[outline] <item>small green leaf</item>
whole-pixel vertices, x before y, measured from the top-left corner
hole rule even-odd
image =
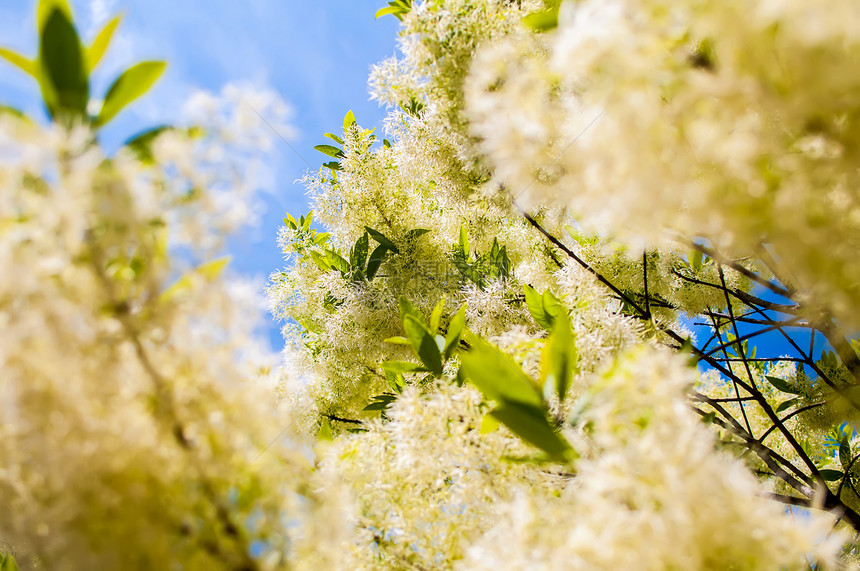
[[[326,250],[326,260],[329,265],[343,273],[348,273],[350,269],[349,263],[341,256],[336,251],[332,250]]]
[[[48,15],[41,33],[39,56],[40,71],[39,76],[44,100],[52,118],[62,112],[70,112],[75,115],[84,116],[89,98],[89,81],[80,40],[68,14],[56,6]]]
[[[131,150],[141,163],[152,164],[156,161],[152,151],[152,146],[159,136],[164,133],[173,129],[173,127],[167,125],[164,125],[148,129],[133,136],[124,143],[124,146]]]
[[[840,461],[844,469],[847,469],[851,461],[852,455],[851,447],[850,442],[848,435],[843,435],[840,441],[839,451],[838,452]]]
[[[367,259],[369,238],[367,233],[364,233],[357,241],[354,247],[352,265],[361,269],[364,270]]]
[[[440,352],[433,336],[421,320],[412,315],[407,315],[403,321],[404,328],[406,332],[406,336],[410,341],[415,351],[426,368],[431,372],[437,376],[441,376],[443,369]]]
[[[49,18],[54,10],[59,10],[66,18],[70,23],[74,20],[71,8],[67,0],[39,0],[37,7],[36,21],[37,25],[37,30],[41,35]]]
[[[542,302],[544,311],[550,320],[554,322],[555,318],[562,314],[565,310],[559,299],[549,290],[545,290],[542,295]]]
[[[341,148],[335,147],[331,145],[324,144],[314,146],[314,149],[328,156],[339,159],[345,158],[345,154]]]
[[[344,117],[343,126],[344,131],[347,131],[349,127],[350,127],[356,123],[356,119],[352,110],[349,110]]]
[[[465,259],[469,259],[470,255],[470,246],[468,236],[465,225],[461,223],[459,234],[459,241],[458,243],[462,254]]]
[[[375,15],[375,19],[391,14],[397,16],[399,13],[399,9],[395,7],[391,6],[387,6],[378,10]]]
[[[578,366],[578,354],[574,342],[569,320],[565,314],[556,318],[552,332],[543,349],[541,367],[541,382],[547,390],[552,390],[557,394],[560,401],[564,400],[574,374]]]
[[[793,398],[783,402],[777,407],[776,412],[779,413],[789,409],[800,402],[801,399],[797,398]]]
[[[331,169],[333,171],[341,171],[343,170],[339,162],[335,161],[330,161],[332,162],[327,162],[322,165],[323,167]]]
[[[545,310],[542,297],[535,289],[528,285],[524,285],[524,289],[526,304],[533,319],[542,327],[548,331],[552,330],[553,321],[547,314]]]
[[[573,453],[572,447],[549,425],[544,408],[530,405],[519,402],[504,402],[489,414],[504,424],[513,432],[525,441],[544,451],[552,457],[562,459],[568,459]]]
[[[365,226],[365,229],[373,239],[381,245],[385,247],[395,253],[399,253],[397,246],[393,242],[380,232],[372,228]]]
[[[34,78],[38,79],[38,62],[35,60],[31,60],[20,54],[9,49],[0,47],[0,56],[26,73]]]
[[[483,416],[480,427],[480,434],[486,434],[491,433],[495,431],[500,427],[501,423],[498,418],[494,417],[491,413],[488,413]]]
[[[394,336],[396,337],[385,338],[384,342],[393,344],[404,345],[411,345],[410,341],[406,338],[401,336]]]
[[[321,422],[317,437],[318,441],[329,442],[333,441],[333,434],[331,426],[330,419],[324,417]]]
[[[522,20],[526,26],[538,32],[543,32],[554,29],[558,26],[558,19],[561,0],[549,0],[547,9],[527,15]]]
[[[385,361],[380,364],[384,371],[394,374],[398,374],[418,372],[425,372],[428,370],[418,364],[402,361]]]
[[[20,110],[10,106],[6,105],[0,104],[0,115],[7,114],[12,115],[20,119],[27,119],[26,115]]]
[[[397,396],[390,394],[383,394],[372,397],[373,402],[365,407],[364,407],[363,411],[385,411],[391,404],[397,400]]]
[[[0,554],[0,571],[19,571],[19,567],[16,560],[12,554]]]
[[[473,339],[470,336],[469,341],[471,346],[470,350],[460,354],[461,364],[461,370],[465,375],[484,395],[487,399],[499,402],[517,402],[538,407],[543,407],[543,400],[530,378],[525,374],[520,366],[508,355],[489,343],[477,337]]]
[[[462,305],[452,319],[448,327],[443,354],[445,359],[449,359],[457,347],[465,325],[465,319],[466,305]]]
[[[796,395],[801,394],[800,390],[794,387],[785,380],[777,377],[771,376],[765,376],[766,380],[777,389],[782,392]]]
[[[408,231],[406,235],[406,241],[410,242],[430,232],[431,231],[427,229],[417,228]]]
[[[377,273],[383,261],[388,250],[386,246],[380,245],[375,248],[371,254],[367,264],[367,276],[368,280],[373,280]]]
[[[324,256],[318,252],[311,249],[308,253],[314,262],[321,270],[326,271],[333,269]]]
[[[385,376],[387,381],[389,385],[397,394],[401,394],[406,385],[406,381],[402,373],[391,372],[389,371],[385,371]]]
[[[697,249],[693,249],[689,255],[690,265],[694,273],[698,273],[702,270],[703,266],[704,256],[702,252]]]
[[[90,72],[95,69],[105,54],[115,32],[121,21],[122,17],[118,16],[112,19],[102,28],[86,51],[87,70]]]
[[[429,329],[432,335],[436,335],[439,329],[439,324],[441,319],[441,315],[444,308],[445,302],[445,297],[444,294],[442,298],[432,310],[429,322]]]
[[[842,479],[844,475],[841,471],[830,469],[821,469],[819,471],[825,481],[837,481]]]
[[[342,146],[346,144],[345,143],[343,139],[332,133],[325,133],[324,136],[331,139],[336,142]]]
[[[423,316],[419,310],[405,297],[401,296],[399,299],[399,304],[401,319],[405,324],[406,317],[410,315],[417,318],[423,323]]]
[[[137,64],[128,69],[117,78],[107,92],[103,106],[95,122],[96,126],[103,126],[111,120],[129,104],[145,94],[155,83],[163,73],[166,67],[166,62],[160,61],[145,61]]]

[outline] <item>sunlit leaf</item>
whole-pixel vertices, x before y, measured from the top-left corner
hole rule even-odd
[[[166,67],[166,63],[162,61],[145,61],[137,64],[128,69],[119,76],[108,90],[101,110],[95,122],[96,126],[103,126],[111,120],[129,104],[145,94],[155,83],[163,73]]]
[[[431,372],[437,376],[441,376],[443,369],[441,355],[436,342],[433,336],[424,323],[413,315],[407,315],[403,321],[404,328],[406,332],[406,336],[410,341],[416,353],[426,368]]]
[[[0,56],[26,73],[34,78],[38,79],[38,61],[30,59],[20,54],[9,49],[0,47]]]
[[[86,54],[87,70],[90,72],[97,67],[107,50],[114,34],[121,21],[122,17],[118,16],[107,22],[97,35],[90,46],[86,50]]]
[[[460,354],[461,368],[465,375],[484,395],[487,399],[499,402],[516,402],[539,407],[543,406],[543,400],[532,381],[512,358],[494,346],[479,337],[470,338],[471,349]]]
[[[39,78],[44,100],[52,117],[56,117],[58,113],[67,113],[84,116],[89,98],[89,82],[81,44],[77,33],[66,12],[55,7],[45,21],[40,40],[39,62],[40,66]]]

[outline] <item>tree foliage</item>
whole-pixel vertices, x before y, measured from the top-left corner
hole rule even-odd
[[[712,569],[837,568],[855,565],[860,509],[857,424],[860,345],[853,337],[858,318],[855,90],[860,23],[850,1],[741,2],[434,0],[390,2],[376,14],[401,20],[401,54],[374,67],[370,92],[388,111],[382,141],[351,112],[317,149],[331,160],[305,176],[313,211],[297,218],[287,213],[278,238],[289,263],[269,281],[269,304],[284,321],[285,361],[280,370],[254,371],[251,309],[215,252],[247,189],[231,188],[229,213],[218,208],[224,173],[206,157],[225,156],[217,127],[155,127],[135,137],[113,158],[98,149],[98,129],[155,83],[164,66],[156,61],[133,65],[114,82],[99,113],[89,114],[89,77],[120,20],[113,20],[84,48],[65,1],[40,1],[40,53],[35,61],[4,49],[0,55],[39,81],[52,124],[46,127],[16,113],[1,112],[0,135],[29,150],[0,171],[0,265],[16,269],[16,281],[0,284],[2,399],[0,502],[9,509],[0,531],[17,558],[50,568],[152,568],[170,563],[200,569]],[[244,161],[249,149],[226,148],[226,155]],[[7,553],[0,568],[16,565]]]

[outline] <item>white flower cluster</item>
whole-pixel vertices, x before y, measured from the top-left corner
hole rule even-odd
[[[236,221],[222,203],[207,192],[211,185],[227,185],[213,165],[196,159],[211,152],[216,139],[188,137],[179,130],[163,134],[154,144],[155,163],[141,163],[130,152],[105,158],[88,129],[66,131],[3,115],[0,130],[0,409],[0,505],[0,537],[13,545],[23,566],[31,558],[50,569],[144,569],[181,565],[182,569],[254,568],[249,546],[259,540],[275,551],[286,552],[283,514],[300,512],[295,489],[307,475],[307,461],[279,442],[265,448],[289,421],[278,409],[260,366],[265,361],[255,338],[261,304],[251,285],[223,277],[223,261],[201,263]],[[237,188],[232,195],[234,208],[251,189]]]
[[[495,180],[524,201],[554,200],[566,205],[586,228],[607,231],[636,245],[643,238],[652,246],[666,243],[666,237],[705,238],[732,256],[744,256],[770,248],[776,257],[781,278],[797,287],[810,305],[823,304],[850,327],[858,325],[860,206],[857,191],[857,92],[860,82],[854,63],[860,51],[860,17],[852,1],[719,2],[598,0],[562,3],[558,28],[547,34],[514,33],[479,53],[467,84],[467,114]]]

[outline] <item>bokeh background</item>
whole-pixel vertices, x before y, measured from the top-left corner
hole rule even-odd
[[[170,66],[152,91],[122,113],[103,131],[102,140],[107,149],[115,148],[131,135],[157,125],[181,122],[184,103],[195,90],[203,89],[218,94],[226,84],[276,92],[294,109],[289,122],[295,129],[287,144],[276,138],[276,148],[266,161],[261,198],[261,222],[230,239],[231,270],[253,278],[263,287],[269,274],[284,264],[275,240],[285,212],[304,214],[308,208],[304,187],[298,181],[312,164],[314,168],[329,159],[312,148],[327,141],[322,133],[339,131],[344,114],[351,109],[364,127],[379,126],[384,113],[368,96],[367,79],[371,65],[396,52],[397,20],[390,16],[374,20],[375,11],[386,3],[382,0],[132,0],[71,0],[81,38],[88,44],[104,23],[118,13],[124,16],[109,51],[93,77],[92,91],[95,96],[105,92],[115,77],[129,65],[145,59],[167,60]],[[35,0],[0,0],[0,44],[32,57],[37,50]],[[33,80],[6,62],[0,62],[0,102],[22,109],[32,117],[45,118],[38,87]],[[279,325],[268,315],[267,334],[275,351],[283,346]]]

